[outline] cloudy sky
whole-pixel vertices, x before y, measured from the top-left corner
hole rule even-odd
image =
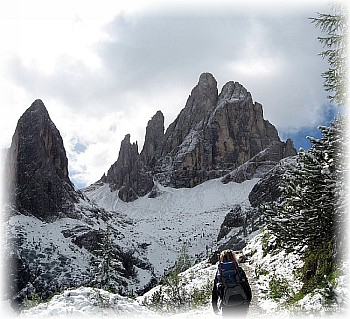
[[[68,158],[71,179],[79,188],[99,179],[117,159],[121,140],[130,132],[132,141],[137,141],[141,152],[147,121],[160,109],[164,114],[166,127],[173,121],[185,104],[201,73],[210,72],[217,78],[219,92],[226,82],[231,80],[240,82],[251,92],[254,100],[263,104],[265,118],[276,126],[283,140],[290,136],[294,138],[296,147],[305,145],[305,135],[312,133],[319,124],[325,124],[336,110],[328,103],[320,75],[328,66],[317,54],[323,49],[316,37],[322,34],[307,18],[316,16],[316,12],[329,12],[327,1],[213,1],[214,5],[201,1],[127,1],[103,0],[97,1],[75,0],[26,0],[0,1],[0,103],[1,148],[9,147],[18,119],[36,98],[42,99],[63,138]]]

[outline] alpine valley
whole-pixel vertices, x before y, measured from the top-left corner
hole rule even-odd
[[[165,131],[163,114],[160,110],[148,121],[143,148],[139,151],[137,143],[130,143],[130,135],[126,135],[121,144],[119,156],[100,180],[82,190],[76,189],[69,178],[68,161],[61,136],[42,101],[37,99],[19,119],[11,144],[5,155],[4,183],[8,189],[4,210],[6,243],[5,254],[7,261],[7,298],[17,307],[21,308],[26,300],[36,297],[46,300],[64,289],[83,286],[103,288],[122,295],[141,295],[156,286],[164,275],[170,271],[184,250],[193,264],[203,262],[225,247],[242,250],[250,239],[265,225],[259,207],[266,201],[271,201],[279,196],[279,184],[285,167],[296,154],[292,140],[281,141],[275,127],[263,118],[263,105],[253,101],[251,94],[238,82],[227,82],[219,94],[216,80],[210,73],[200,74],[198,83],[192,90],[185,105],[173,123]]]

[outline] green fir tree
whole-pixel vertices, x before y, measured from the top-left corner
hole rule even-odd
[[[110,224],[107,224],[102,240],[100,244],[99,255],[97,262],[97,269],[95,279],[99,287],[108,291],[114,292],[114,293],[119,291],[118,276],[119,271],[120,273],[120,266],[117,261],[116,256],[116,252],[113,240],[113,235]]]
[[[307,245],[311,250],[331,241],[335,244],[343,241],[343,233],[340,229],[346,218],[344,209],[345,203],[345,191],[346,187],[344,161],[345,133],[343,135],[344,119],[340,117],[332,122],[331,127],[320,127],[323,135],[321,139],[309,138],[313,145],[309,151],[300,151],[296,161],[288,167],[283,177],[281,192],[281,196],[278,202],[265,207],[265,213],[268,220],[268,227],[276,236],[281,246],[292,248],[298,245]]]
[[[332,13],[319,13],[316,18],[311,18],[312,23],[313,23],[322,30],[327,35],[318,38],[325,48],[326,49],[319,54],[325,59],[327,59],[329,66],[328,70],[323,73],[324,83],[325,90],[330,93],[329,97],[330,101],[342,106],[346,105],[347,99],[347,77],[348,47],[347,43],[348,39],[348,19],[345,6],[338,4],[334,4],[332,7]]]

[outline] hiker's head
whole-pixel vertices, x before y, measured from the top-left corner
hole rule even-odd
[[[220,253],[220,259],[219,257],[220,262],[234,261],[237,262],[237,260],[235,254],[232,250],[228,249],[223,251]]]

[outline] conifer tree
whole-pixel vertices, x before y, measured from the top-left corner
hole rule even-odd
[[[345,6],[338,4],[333,4],[333,13],[319,13],[316,18],[311,18],[312,23],[313,23],[322,30],[321,31],[326,33],[326,36],[318,37],[318,39],[323,45],[325,49],[320,54],[323,58],[327,59],[330,68],[322,74],[325,90],[330,93],[329,97],[330,101],[342,106],[346,105],[347,95],[347,65],[348,59],[347,55],[348,49],[347,43],[348,39],[348,19]]]
[[[99,253],[100,257],[97,263],[97,269],[96,280],[99,286],[104,289],[113,292],[117,292],[119,288],[118,285],[118,278],[117,276],[119,271],[118,266],[119,266],[115,258],[115,247],[114,247],[111,227],[108,223],[104,233],[104,235],[100,244],[100,248]]]
[[[335,276],[338,261],[343,257],[344,242],[347,242],[347,233],[345,228],[347,224],[347,203],[348,187],[346,178],[348,169],[348,154],[346,149],[348,138],[346,122],[346,116],[338,116],[329,127],[319,127],[322,133],[321,139],[309,138],[313,146],[307,151],[301,150],[296,160],[285,172],[281,189],[281,197],[278,202],[266,207],[266,214],[269,223],[268,228],[273,232],[281,246],[288,248],[294,248],[299,245],[308,246],[304,253],[304,266],[301,272],[303,284],[301,291],[305,294],[312,292],[317,288],[324,287],[327,282],[328,298],[333,298],[332,288],[328,281]],[[319,14],[313,21],[328,36],[319,38],[320,42],[325,46],[326,50],[321,53],[322,58],[327,58],[330,68],[323,74],[325,90],[333,95],[328,96],[331,102],[335,102],[340,106],[344,106],[347,101],[346,87],[347,39],[347,18],[341,6],[334,6],[335,14]]]
[[[276,236],[282,246],[289,247],[294,247],[300,244],[308,245],[309,249],[313,249],[331,241],[336,244],[343,240],[343,232],[341,228],[345,221],[346,217],[345,205],[346,191],[345,166],[344,162],[345,134],[343,134],[344,118],[340,117],[333,121],[330,127],[319,127],[323,134],[321,139],[309,138],[313,145],[308,151],[301,150],[295,162],[288,167],[283,177],[280,200],[264,209],[269,222],[268,227]]]
[[[190,257],[188,254],[188,248],[186,244],[183,244],[181,247],[178,258],[175,264],[175,268],[174,271],[178,274],[186,270],[192,266]]]
[[[278,202],[266,207],[265,212],[270,222],[269,228],[273,231],[284,245],[292,246],[298,243],[305,244],[312,248],[332,240],[335,252],[339,250],[339,243],[344,234],[342,227],[346,220],[346,202],[347,186],[345,177],[347,172],[346,144],[347,140],[346,134],[347,130],[345,117],[340,116],[332,122],[331,127],[320,127],[322,134],[322,139],[309,138],[313,145],[309,151],[301,150],[295,163],[288,168],[283,178],[282,195]],[[310,20],[327,35],[317,38],[324,46],[325,50],[319,54],[329,62],[329,69],[321,75],[325,79],[324,86],[326,91],[330,93],[329,98],[331,102],[335,102],[340,106],[345,106],[347,98],[346,86],[347,58],[347,45],[348,21],[344,6],[340,5],[333,5],[332,9],[333,13],[321,14]]]

